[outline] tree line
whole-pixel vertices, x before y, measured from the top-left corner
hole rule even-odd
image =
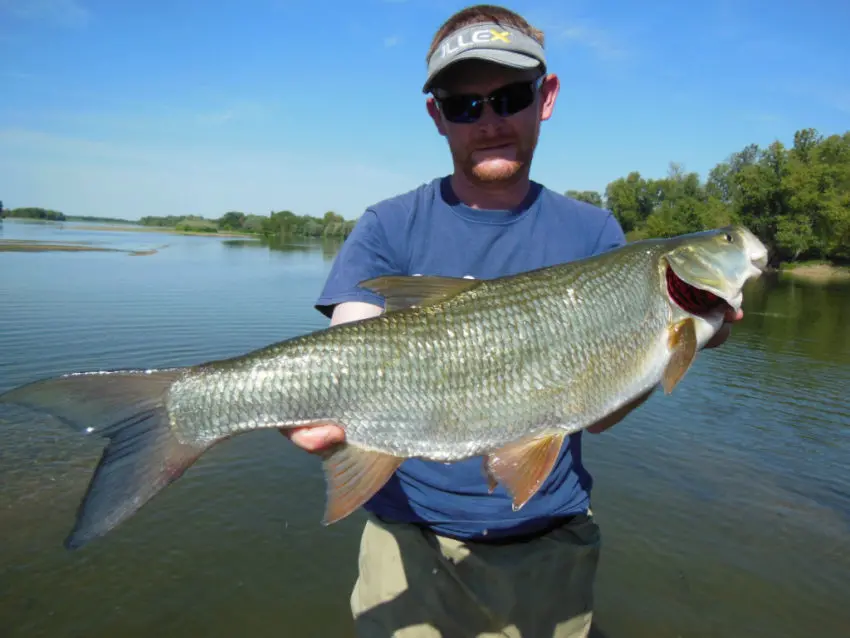
[[[322,237],[343,239],[349,235],[357,220],[347,220],[333,211],[327,211],[323,217],[307,215],[299,215],[287,210],[277,212],[271,211],[268,216],[249,214],[237,211],[231,211],[216,219],[212,219],[196,216],[147,216],[140,219],[139,224],[156,227],[171,227],[181,231],[204,232],[238,232],[273,237]]]
[[[703,183],[695,172],[686,172],[673,162],[666,177],[658,179],[646,178],[635,171],[608,184],[603,195],[595,191],[567,191],[567,195],[611,210],[631,240],[649,237],[665,237],[713,228],[736,222],[745,224],[769,246],[774,263],[807,260],[821,260],[836,263],[850,263],[850,130],[842,135],[821,136],[815,129],[801,129],[796,132],[790,149],[777,140],[763,149],[752,143],[716,165]]]
[[[78,215],[68,215],[58,211],[37,207],[24,207],[12,209],[4,209],[2,201],[0,201],[0,218],[6,217],[13,218],[45,220],[46,221],[77,221],[100,222],[131,224],[131,221],[121,218]]]
[[[270,237],[321,237],[343,239],[349,235],[357,220],[347,220],[337,213],[329,211],[322,218],[309,215],[297,215],[290,211],[286,210],[277,212],[271,211],[268,216],[264,216],[234,211],[227,212],[219,218],[206,218],[202,216],[190,215],[144,216],[137,223],[144,226],[159,228],[172,228],[179,231],[192,232],[235,232],[260,235]],[[123,223],[134,223],[124,219],[103,217],[67,215],[59,211],[35,207],[27,207],[4,210],[0,201],[0,217],[35,219],[50,221],[89,221]]]
[[[35,207],[27,207],[11,209],[4,209],[0,205],[0,217],[31,219],[37,219],[49,221],[67,221],[67,216],[58,211]]]

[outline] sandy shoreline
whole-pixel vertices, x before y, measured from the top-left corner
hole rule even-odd
[[[74,227],[75,229],[93,231],[112,231],[135,232],[153,232],[169,234],[216,237],[258,238],[258,235],[250,233],[242,233],[234,231],[221,232],[181,231],[168,227],[140,226],[104,225],[82,225]]]
[[[116,252],[123,253],[133,256],[145,256],[155,254],[162,248],[168,247],[166,245],[155,248],[133,250],[129,249],[115,248],[76,243],[65,243],[29,240],[7,239],[0,239],[0,253],[5,252]]]
[[[787,276],[821,282],[828,281],[845,281],[850,280],[850,267],[837,266],[825,263],[797,264],[784,264],[780,271],[783,276]]]

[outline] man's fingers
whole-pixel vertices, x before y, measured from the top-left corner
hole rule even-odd
[[[730,308],[726,312],[725,317],[725,321],[730,322],[734,322],[742,320],[744,316],[743,309],[734,310]]]
[[[332,425],[323,425],[290,429],[280,429],[281,433],[292,441],[296,446],[309,452],[316,452],[336,444],[344,441],[345,437],[345,433],[343,429],[338,426]]]

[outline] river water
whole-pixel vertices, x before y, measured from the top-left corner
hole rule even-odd
[[[604,546],[596,590],[596,636],[613,638],[850,637],[850,286],[813,284],[770,276],[745,290],[745,319],[722,348],[704,353],[671,397],[659,393],[611,431],[585,438],[585,461],[595,478],[594,511],[603,530]],[[320,525],[325,491],[318,463],[273,431],[240,436],[208,452],[177,482],[110,535],[74,553],[62,548],[103,443],[85,439],[54,422],[5,405],[0,410],[0,634],[1,638],[138,636],[273,637],[352,636],[347,604],[355,573],[360,513],[325,529]],[[87,229],[85,224],[37,224],[6,220],[0,226],[0,239],[70,241],[131,250],[160,249],[154,255],[134,256],[121,252],[0,252],[0,392],[37,378],[79,369],[183,365],[237,354],[327,325],[313,305],[337,249],[336,244],[306,241],[271,247],[249,240]]]

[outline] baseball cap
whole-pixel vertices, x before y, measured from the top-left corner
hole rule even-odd
[[[423,86],[423,93],[431,92],[435,77],[451,65],[462,60],[478,59],[495,63],[518,69],[531,69],[540,66],[544,71],[546,66],[545,53],[538,42],[515,28],[488,22],[484,22],[466,26],[453,32],[441,41],[428,61],[426,82]]]

